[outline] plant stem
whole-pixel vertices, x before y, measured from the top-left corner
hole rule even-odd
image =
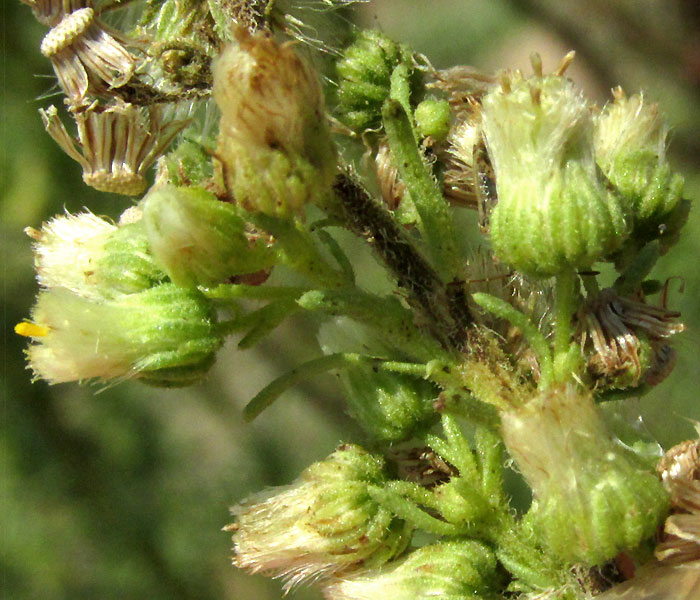
[[[309,288],[260,285],[256,286],[240,284],[222,284],[215,287],[199,289],[209,299],[222,301],[242,299],[268,300],[283,299],[296,299],[308,290]]]
[[[502,318],[521,330],[535,353],[540,367],[540,385],[546,387],[550,385],[553,377],[553,370],[552,357],[548,342],[536,326],[522,313],[505,301],[501,299],[486,293],[475,293],[472,297],[475,302],[485,310],[498,318]]]
[[[415,139],[412,125],[409,116],[400,102],[388,98],[383,107],[382,114],[385,131],[388,139],[392,155],[402,180],[409,190],[420,219],[419,225],[430,250],[434,265],[445,284],[454,279],[462,279],[462,266],[456,246],[453,222],[449,213],[448,206],[437,184],[422,157]]]
[[[350,353],[336,353],[311,360],[298,366],[271,382],[252,399],[244,409],[244,418],[246,422],[250,422],[287,390],[310,377],[350,365],[367,364],[380,370],[412,375],[421,378],[426,376],[427,369],[425,364],[388,361],[379,358]]]
[[[248,213],[247,218],[257,226],[273,235],[280,251],[280,258],[293,269],[306,277],[312,282],[320,287],[329,288],[343,287],[349,283],[345,273],[332,268],[318,250],[309,232],[302,223],[273,217],[260,213]]]
[[[577,308],[578,274],[573,270],[566,270],[555,277],[555,326],[554,349],[554,378],[558,381],[566,381],[571,374],[565,371],[570,362],[565,359],[569,353],[572,333],[572,318]]]

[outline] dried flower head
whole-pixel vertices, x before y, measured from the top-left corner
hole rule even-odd
[[[634,387],[642,380],[651,385],[656,385],[668,375],[673,366],[675,354],[672,347],[662,341],[684,330],[684,325],[677,320],[680,313],[619,296],[611,289],[605,289],[585,311],[584,318],[583,344],[590,340],[593,350],[588,363],[589,370],[601,385],[616,388]]]
[[[105,109],[94,107],[74,115],[79,135],[77,141],[69,135],[54,106],[40,111],[46,130],[66,153],[82,166],[84,183],[101,191],[133,196],[141,195],[147,187],[145,172],[165,150],[172,140],[186,125],[188,121],[174,120],[164,124],[161,120],[161,114],[157,107],[141,109],[129,104],[119,103]]]
[[[115,31],[108,31],[106,27],[97,21],[93,8],[86,7],[64,15],[60,22],[47,33],[41,44],[41,51],[44,56],[50,59],[62,89],[72,104],[79,105],[85,104],[87,94],[102,95],[111,89],[123,86],[131,79],[135,69],[135,59],[125,48],[127,39]]]

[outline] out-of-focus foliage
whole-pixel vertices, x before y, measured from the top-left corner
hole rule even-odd
[[[252,425],[243,426],[240,409],[269,379],[316,352],[312,321],[290,321],[271,342],[239,354],[230,346],[204,384],[178,391],[154,390],[127,382],[110,388],[31,384],[22,353],[25,342],[11,333],[12,325],[27,316],[35,290],[29,239],[21,232],[66,209],[73,212],[86,205],[97,214],[116,217],[128,201],[92,191],[81,182],[79,169],[44,132],[37,111],[56,90],[50,64],[38,52],[43,29],[18,0],[5,0],[2,9],[3,48],[0,126],[0,189],[2,208],[3,369],[0,450],[2,481],[0,505],[2,596],[22,600],[116,598],[263,600],[281,598],[281,584],[242,574],[229,566],[230,536],[219,529],[229,521],[228,506],[264,486],[288,483],[309,463],[330,454],[338,441],[362,441],[362,435],[342,413],[338,387],[329,379],[298,387]],[[527,69],[529,52],[539,51],[550,69],[571,47],[579,53],[570,74],[593,97],[604,102],[611,86],[620,84],[631,94],[642,88],[652,100],[658,101],[672,124],[670,157],[687,182],[685,197],[700,202],[700,12],[696,0],[490,0],[442,0],[437,4],[416,0],[382,0],[362,5],[356,19],[364,26],[379,26],[394,38],[411,44],[440,67],[467,63],[486,70],[506,66]],[[625,413],[641,411],[651,435],[667,446],[692,435],[692,426],[681,417],[700,419],[696,358],[700,344],[700,280],[695,266],[700,252],[700,217],[693,207],[685,236],[657,270],[670,278],[669,305],[682,311],[688,330],[679,346],[679,363],[673,375],[638,403],[628,401]],[[295,591],[294,598],[318,598],[317,591]]]

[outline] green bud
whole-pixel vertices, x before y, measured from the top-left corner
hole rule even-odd
[[[581,393],[572,387],[562,387],[544,392],[519,409],[503,414],[502,423],[504,441],[517,466],[532,489],[535,500],[533,508],[536,527],[551,552],[566,562],[599,565],[615,557],[619,552],[633,549],[652,536],[668,512],[668,496],[656,475],[628,449],[610,436],[590,395]]]
[[[450,130],[451,120],[451,111],[449,103],[445,100],[428,99],[421,102],[416,108],[414,115],[418,131],[422,137],[432,136],[437,142],[446,139]]]
[[[156,265],[149,251],[148,242],[143,225],[139,220],[117,226],[90,213],[82,213],[75,215],[58,216],[44,224],[40,232],[29,228],[27,232],[34,240],[35,265],[39,282],[44,288],[66,288],[81,296],[97,298],[111,298],[118,295],[139,292],[149,288],[165,279],[165,275]]]
[[[234,205],[217,200],[213,194],[198,188],[179,188],[168,185],[156,189],[148,194],[142,203],[143,217],[154,257],[174,283],[182,286],[213,285],[221,282],[234,275],[256,272],[270,265],[270,251],[263,245],[250,240],[246,235],[246,222],[237,214]]]
[[[608,190],[599,175],[593,154],[593,123],[587,103],[571,81],[559,75],[535,76],[525,79],[519,71],[502,75],[502,84],[484,96],[482,110],[482,128],[495,175],[498,201],[490,216],[491,241],[496,255],[511,266],[532,276],[550,276],[569,269],[585,269],[620,246],[627,234],[626,206],[619,197]]]
[[[137,377],[159,385],[187,385],[199,379],[213,363],[214,355],[222,341],[215,328],[215,315],[209,301],[197,290],[187,290],[168,283],[138,293],[118,296],[114,299],[96,299],[79,296],[62,287],[40,292],[32,314],[32,322],[18,325],[17,332],[33,338],[37,343],[30,346],[27,351],[30,366],[36,376],[53,384],[62,382]]]
[[[603,172],[630,203],[635,219],[635,229],[643,228],[658,236],[658,227],[678,206],[682,198],[684,180],[681,175],[672,173],[666,158],[666,140],[668,128],[659,114],[657,105],[646,102],[641,94],[628,97],[617,87],[614,102],[608,104],[596,120],[595,139],[596,158]]]
[[[347,578],[333,582],[324,589],[325,597],[329,600],[374,600],[380,598],[395,600],[424,600],[442,598],[453,600],[470,599],[478,600],[495,599],[500,597],[494,590],[499,588],[496,572],[496,558],[488,547],[476,541],[461,540],[424,546],[412,552],[399,563],[391,563],[381,570]]]
[[[429,426],[434,422],[436,414],[432,406],[433,400],[438,396],[438,390],[429,382],[404,375],[379,371],[375,372],[371,367],[360,366],[342,371],[341,376],[346,392],[346,398],[352,415],[368,433],[378,440],[393,442],[405,439],[422,426]]]
[[[302,214],[304,206],[309,202],[322,203],[329,193],[336,168],[336,156],[325,115],[322,90],[318,74],[298,57],[289,43],[280,45],[264,34],[252,35],[240,29],[236,33],[237,41],[226,48],[214,65],[214,97],[222,113],[220,127],[218,154],[223,162],[226,182],[236,201],[247,210],[275,216],[288,217]]]
[[[347,572],[359,568],[377,568],[403,551],[410,540],[410,528],[373,500],[368,491],[370,486],[384,485],[385,481],[383,461],[355,445],[344,445],[325,460],[311,465],[289,486],[269,490],[253,497],[232,509],[238,519],[234,527],[234,565],[254,572],[261,572],[286,578],[286,589],[306,580]]]
[[[347,126],[358,132],[378,127],[381,121],[382,104],[389,96],[391,75],[395,67],[406,60],[407,50],[377,30],[361,30],[353,44],[346,48],[341,59],[336,65],[339,80],[337,93],[339,117]]]

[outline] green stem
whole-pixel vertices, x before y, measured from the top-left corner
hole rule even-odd
[[[595,275],[582,275],[581,280],[586,293],[586,298],[590,300],[597,297],[600,292],[600,287],[597,280]]]
[[[379,358],[350,353],[336,353],[311,360],[298,366],[274,380],[259,392],[247,405],[244,410],[244,420],[250,422],[269,406],[287,390],[310,377],[327,372],[331,370],[361,364],[369,365],[379,370],[405,374],[423,378],[427,372],[426,365],[422,364],[387,361]]]
[[[498,318],[502,318],[521,330],[535,353],[539,364],[541,374],[540,385],[546,387],[551,383],[553,376],[552,354],[547,340],[535,325],[524,315],[507,302],[501,299],[486,293],[475,293],[471,296],[475,302],[485,310]]]
[[[642,248],[629,266],[618,278],[613,285],[614,288],[620,296],[629,296],[637,291],[660,257],[660,245],[657,239]]]
[[[364,323],[377,330],[384,338],[388,344],[394,346],[409,356],[426,361],[445,354],[438,344],[414,325],[412,313],[403,307],[397,299],[392,297],[385,298],[364,292],[356,288],[339,290],[312,290],[305,293],[298,298],[298,303],[304,310],[321,312],[332,316],[347,316],[359,322]]]
[[[433,264],[444,282],[462,278],[462,267],[456,244],[452,219],[442,194],[429,168],[424,162],[415,138],[409,115],[398,100],[389,99],[384,102],[382,113],[384,126],[392,154],[400,176],[409,191],[420,218],[419,227],[431,251]]]
[[[233,319],[217,323],[216,327],[218,333],[222,336],[230,335],[236,333],[249,329],[250,330],[246,337],[250,336],[255,329],[266,328],[268,332],[275,328],[283,319],[299,310],[299,307],[293,302],[293,298],[289,299],[283,299],[272,302],[258,309]],[[249,347],[249,345],[243,345],[242,347]]]
[[[554,362],[555,380],[564,382],[570,378],[571,353],[572,319],[577,309],[577,294],[579,285],[578,274],[573,270],[569,270],[555,276],[555,325],[554,348]]]
[[[308,290],[308,288],[298,287],[291,287],[260,285],[256,286],[238,284],[223,284],[210,288],[199,288],[208,299],[226,301],[230,300],[245,299],[273,300],[278,299],[296,299]]]
[[[346,274],[331,267],[317,248],[309,231],[300,222],[282,219],[259,213],[249,213],[245,216],[250,222],[273,235],[280,253],[280,258],[293,269],[306,277],[319,287],[330,288],[342,287],[352,282],[348,281]]]

